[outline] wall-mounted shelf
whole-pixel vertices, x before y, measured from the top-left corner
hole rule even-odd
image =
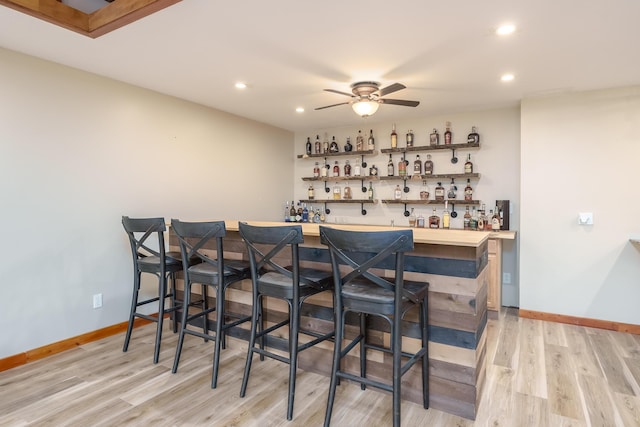
[[[321,182],[326,181],[330,182],[349,181],[378,181],[382,178],[378,176],[351,176],[347,177],[343,176],[336,177],[330,176],[325,177],[303,177],[302,180],[305,181],[317,181]]]
[[[375,178],[382,180],[406,180],[410,181],[413,180],[417,182],[419,181],[433,179],[433,180],[440,179],[464,179],[479,178],[481,174],[477,173],[466,174],[464,173],[453,173],[451,174],[437,174],[417,175],[397,176],[399,175],[389,176],[380,176]]]
[[[330,214],[330,209],[327,208],[327,204],[361,204],[361,214],[366,216],[367,212],[364,208],[364,204],[377,204],[378,200],[374,199],[323,199],[325,200],[317,199],[308,199],[306,200],[300,200],[301,203],[310,203],[308,204],[317,203],[323,203],[325,208],[324,209],[326,214]]]
[[[328,157],[347,156],[373,155],[377,155],[379,151],[375,150],[366,150],[362,151],[354,151],[329,153],[323,153],[306,155],[297,155],[297,158],[301,159],[302,158],[324,158]]]
[[[401,204],[405,205],[409,204],[414,205],[444,205],[446,201],[449,204],[472,205],[479,205],[481,201],[477,200],[451,199],[445,199],[445,201],[434,200],[430,200],[414,199],[412,200],[382,199],[381,202],[387,204]]]
[[[381,149],[381,153],[395,153],[418,152],[425,151],[446,150],[450,149],[453,150],[460,149],[477,148],[481,147],[479,143],[455,143],[457,144],[442,145],[444,144],[437,145],[433,145],[417,146],[397,148]]]

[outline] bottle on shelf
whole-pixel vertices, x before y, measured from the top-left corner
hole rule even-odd
[[[319,162],[315,162],[313,172],[313,176],[314,178],[318,178],[320,175],[320,171]]]
[[[336,200],[340,200],[341,198],[341,189],[338,183],[335,183],[334,187],[333,188],[333,199]]]
[[[335,177],[339,177],[340,175],[340,169],[337,159],[334,163],[333,172],[333,176]]]
[[[450,214],[449,214],[447,201],[445,201],[445,203],[442,220],[443,228],[445,229],[449,229],[450,227]]]
[[[474,205],[471,216],[469,229],[474,231],[477,230],[478,226],[478,218],[476,208]]]
[[[493,214],[493,209],[490,209],[489,213],[490,214],[486,216],[485,221],[485,231],[492,231],[492,225],[494,213]]]
[[[391,148],[393,149],[397,148],[397,138],[396,127],[395,122],[392,126],[392,131],[390,136],[391,142]]]
[[[374,150],[375,148],[375,141],[373,135],[372,128],[370,131],[370,134],[367,141],[367,150]]]
[[[289,208],[289,203],[290,202],[286,201],[284,213],[284,220],[285,222],[289,222],[290,220],[289,214],[290,206]]]
[[[435,146],[439,145],[439,134],[436,128],[434,128],[432,133],[430,135],[430,144],[431,146]]]
[[[394,199],[397,200],[401,200],[402,196],[402,188],[401,190],[399,183],[394,190]]]
[[[350,177],[351,175],[351,166],[348,159],[347,161],[346,159],[344,167],[344,176],[346,177]]]
[[[330,145],[329,152],[332,153],[337,153],[339,152],[339,148],[334,136],[332,136],[332,141]]]
[[[435,186],[434,196],[436,201],[442,201],[443,203],[445,196],[445,190],[441,182],[438,182],[436,188]]]
[[[320,177],[325,177],[327,176],[327,172],[329,167],[330,166],[326,164],[326,159],[325,161],[320,169]]]
[[[466,210],[463,218],[464,230],[468,230],[472,229],[470,227],[471,215],[469,210],[469,206],[466,206]]]
[[[477,230],[479,231],[483,231],[485,226],[485,220],[484,205],[484,203],[478,213],[477,224]]]
[[[414,208],[411,208],[410,214],[408,218],[409,222],[409,226],[413,228],[414,227],[416,226],[416,221],[417,219],[414,210]]]
[[[392,154],[389,154],[389,160],[387,166],[387,176],[394,176],[394,165],[392,157]]]
[[[315,146],[315,154],[321,154],[321,143],[319,137],[319,135],[316,135]]]
[[[456,199],[457,197],[457,186],[455,185],[454,178],[452,178],[451,181],[450,187],[447,194],[447,198],[450,199]]]
[[[470,144],[475,144],[479,143],[480,138],[479,134],[478,134],[475,126],[472,126],[471,132],[468,136],[467,143]]]
[[[427,160],[425,160],[424,165],[424,174],[427,175],[432,175],[434,166],[433,162],[431,159],[431,155],[429,154],[427,154]]]
[[[464,173],[467,174],[472,174],[473,172],[473,164],[471,161],[471,154],[469,153],[467,157],[467,160],[464,165]]]
[[[353,148],[353,147],[350,141],[350,137],[347,137],[346,139],[346,143],[344,147],[344,151],[347,152],[351,152]]]
[[[305,152],[307,156],[312,154],[312,145],[310,139],[310,137],[307,137],[307,139],[305,147]]]
[[[369,187],[367,192],[367,196],[369,200],[374,200],[374,192],[371,181],[370,183],[369,181]]]
[[[296,218],[296,222],[300,222],[302,221],[302,217],[303,209],[299,201],[297,204]]]
[[[422,213],[420,213],[417,218],[416,223],[416,227],[419,228],[425,228],[425,219]]]
[[[361,176],[361,170],[360,159],[358,158],[355,163],[353,170],[353,176]]]
[[[316,211],[313,219],[314,223],[320,223],[322,217],[322,221],[324,221],[324,217],[321,213],[319,208],[316,208]]]
[[[420,158],[420,157],[419,153],[416,157],[416,159],[414,162],[413,171],[413,175],[416,176],[417,175],[418,176],[422,175],[422,162]]]
[[[325,215],[325,211],[323,210],[319,210],[319,216],[318,214],[319,220],[319,222],[324,223],[326,219]]]
[[[315,212],[312,206],[310,204],[308,211],[308,222],[311,223],[315,222]]]
[[[440,224],[440,219],[436,212],[436,208],[433,208],[433,210],[432,214],[429,218],[429,228],[434,229],[435,229],[439,228]]]
[[[403,154],[398,164],[398,172],[400,177],[405,177],[407,173],[406,172],[406,162],[404,156]]]
[[[309,221],[309,212],[306,203],[303,204],[302,215],[302,222],[304,223],[308,223]]]
[[[364,138],[360,129],[356,138],[356,151],[364,151]]]
[[[329,152],[329,145],[328,136],[326,132],[324,136],[323,147],[323,153],[325,153],[325,154]]]
[[[293,199],[291,202],[289,213],[289,222],[296,222],[296,211]]]
[[[446,122],[446,128],[444,134],[444,143],[445,145],[449,145],[452,144],[452,139],[451,124],[450,122]]]
[[[473,190],[470,183],[470,179],[468,177],[466,186],[464,190],[464,200],[467,201],[471,201],[473,198]]]
[[[428,200],[430,195],[428,186],[427,181],[428,180],[423,180],[422,182],[422,186],[419,194],[420,200]]]
[[[378,170],[376,166],[374,165],[372,165],[369,169],[369,175],[372,176],[378,176]]]
[[[315,193],[313,185],[311,184],[308,189],[308,198],[309,200],[313,200],[315,196]]]
[[[410,129],[406,135],[406,146],[409,147],[413,147],[414,143],[414,135],[412,130]]]
[[[491,226],[492,224],[491,230],[495,232],[495,231],[499,231],[501,228],[501,222],[498,205],[496,204],[494,212],[491,219]]]
[[[351,200],[352,198],[352,192],[348,182],[347,183],[343,192],[343,199],[347,200]]]

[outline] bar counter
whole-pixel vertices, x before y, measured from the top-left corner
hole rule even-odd
[[[470,419],[475,419],[485,378],[486,332],[487,313],[488,239],[492,233],[460,230],[414,229],[414,250],[405,256],[405,279],[429,282],[429,311],[430,407]],[[332,293],[326,292],[308,299],[302,313],[301,325],[319,331],[333,330]],[[301,223],[306,242],[300,249],[301,265],[330,270],[329,252],[319,239],[319,224]],[[299,354],[299,368],[329,376],[331,367],[333,343],[328,342],[306,350]],[[251,282],[247,280],[228,291],[226,307],[230,312],[250,313],[251,295]],[[227,220],[227,236],[224,242],[225,258],[247,259],[244,244],[239,236],[237,220]],[[420,365],[416,364],[408,374],[403,377],[402,393],[403,399],[421,403]],[[374,354],[368,361],[368,376],[386,380],[391,376],[389,355]],[[403,327],[403,349],[413,350],[418,344],[418,323],[417,312],[409,312],[405,318],[408,322]],[[265,303],[267,321],[276,323],[288,315],[285,301],[269,300]],[[386,322],[374,318],[370,323],[370,339],[383,343],[389,343],[389,331]],[[346,224],[322,224],[331,227],[353,230],[385,230],[405,228]],[[269,347],[285,350],[287,343],[286,336],[266,342]],[[230,335],[248,341],[247,326],[230,331]],[[282,222],[245,221],[254,225],[271,226],[289,224]],[[347,360],[347,368],[358,372],[358,361],[355,355],[351,360]],[[170,232],[170,245],[172,250],[177,249],[177,238]],[[356,324],[347,325],[346,333],[347,337],[356,330]]]

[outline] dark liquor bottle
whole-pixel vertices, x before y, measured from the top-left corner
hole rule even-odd
[[[439,145],[439,134],[437,130],[437,129],[434,128],[432,133],[430,135],[430,145],[433,146]]]
[[[306,145],[305,147],[305,151],[306,155],[311,155],[312,151],[312,145],[310,139],[310,137],[307,137]]]
[[[451,123],[450,122],[446,122],[446,127],[444,135],[444,143],[445,145],[449,145],[452,144],[452,133],[450,127],[451,127]]]
[[[465,174],[469,174],[473,173],[473,164],[471,161],[470,156],[471,156],[469,152],[467,159],[467,160],[464,165],[464,172]]]
[[[427,156],[427,160],[425,160],[424,165],[424,174],[427,175],[432,175],[434,166],[432,159],[431,161],[431,156],[429,153]]]
[[[356,140],[356,151],[364,151],[364,138],[362,135],[361,129],[360,131],[359,129],[358,134]]]
[[[319,139],[319,135],[316,136],[315,145],[315,154],[320,154],[321,152],[321,143]]]
[[[315,195],[315,193],[313,185],[311,184],[308,189],[308,199],[313,200]]]
[[[434,191],[436,201],[442,201],[443,203],[445,196],[445,190],[441,182],[438,182],[436,187],[435,188],[435,193]]]
[[[292,222],[296,222],[296,211],[294,203],[292,200],[291,205],[289,212],[289,221]]]
[[[351,166],[348,159],[347,161],[346,159],[344,167],[344,176],[347,177],[351,176]]]
[[[464,190],[464,197],[465,201],[471,201],[473,198],[473,190],[470,183],[470,179],[467,179],[467,184]]]
[[[466,212],[465,210],[463,225],[464,223],[464,230],[468,230],[472,229],[470,227],[471,215],[469,211],[469,206],[466,206]]]
[[[470,134],[468,136],[467,143],[470,144],[478,144],[480,139],[479,134],[478,134],[475,126],[472,126],[472,130]]]
[[[390,136],[391,140],[391,148],[393,149],[397,148],[397,136],[395,122],[392,127],[392,131]]]
[[[432,214],[429,218],[429,228],[435,229],[439,228],[440,224],[440,219],[436,212],[436,208],[433,208],[433,210]]]
[[[394,176],[394,165],[391,154],[389,154],[389,159],[387,167],[388,168],[387,173],[388,176]]]
[[[303,204],[302,215],[302,222],[305,223],[309,222],[309,212],[307,207],[305,202],[305,204]]]
[[[369,169],[369,175],[372,176],[378,176],[378,170],[376,166],[374,165],[372,165]]]
[[[337,159],[334,164],[333,171],[333,176],[336,177],[340,176],[340,169]]]
[[[401,159],[398,164],[399,176],[401,177],[405,177],[406,175],[406,162],[404,158],[404,156],[402,156]]]
[[[296,221],[297,222],[301,222],[302,220],[302,216],[303,210],[301,205],[299,201],[297,204]]]
[[[370,134],[367,141],[367,149],[370,150],[374,150],[375,148],[375,141],[374,139],[372,130],[370,130]]]
[[[409,147],[413,147],[414,143],[414,135],[412,130],[409,130],[407,134],[406,135],[406,146]]]
[[[416,157],[416,160],[414,161],[413,174],[415,177],[416,175],[418,176],[422,175],[422,162],[420,158],[420,157],[419,153]]]
[[[333,135],[329,150],[330,153],[337,153],[339,152],[339,148],[334,136]]]
[[[350,137],[347,137],[346,139],[346,143],[344,147],[344,151],[347,152],[351,152],[353,147],[350,141]]]

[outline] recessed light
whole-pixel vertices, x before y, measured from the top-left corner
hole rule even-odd
[[[498,35],[503,36],[511,34],[515,31],[516,27],[512,24],[504,24],[497,28],[496,33]]]
[[[303,107],[297,107],[295,111],[298,113],[303,113],[305,111]]]
[[[235,85],[236,88],[239,89],[244,89],[248,86],[245,83],[241,82],[237,82]]]
[[[501,81],[505,82],[509,82],[514,80],[514,75],[508,73],[501,76]]]

